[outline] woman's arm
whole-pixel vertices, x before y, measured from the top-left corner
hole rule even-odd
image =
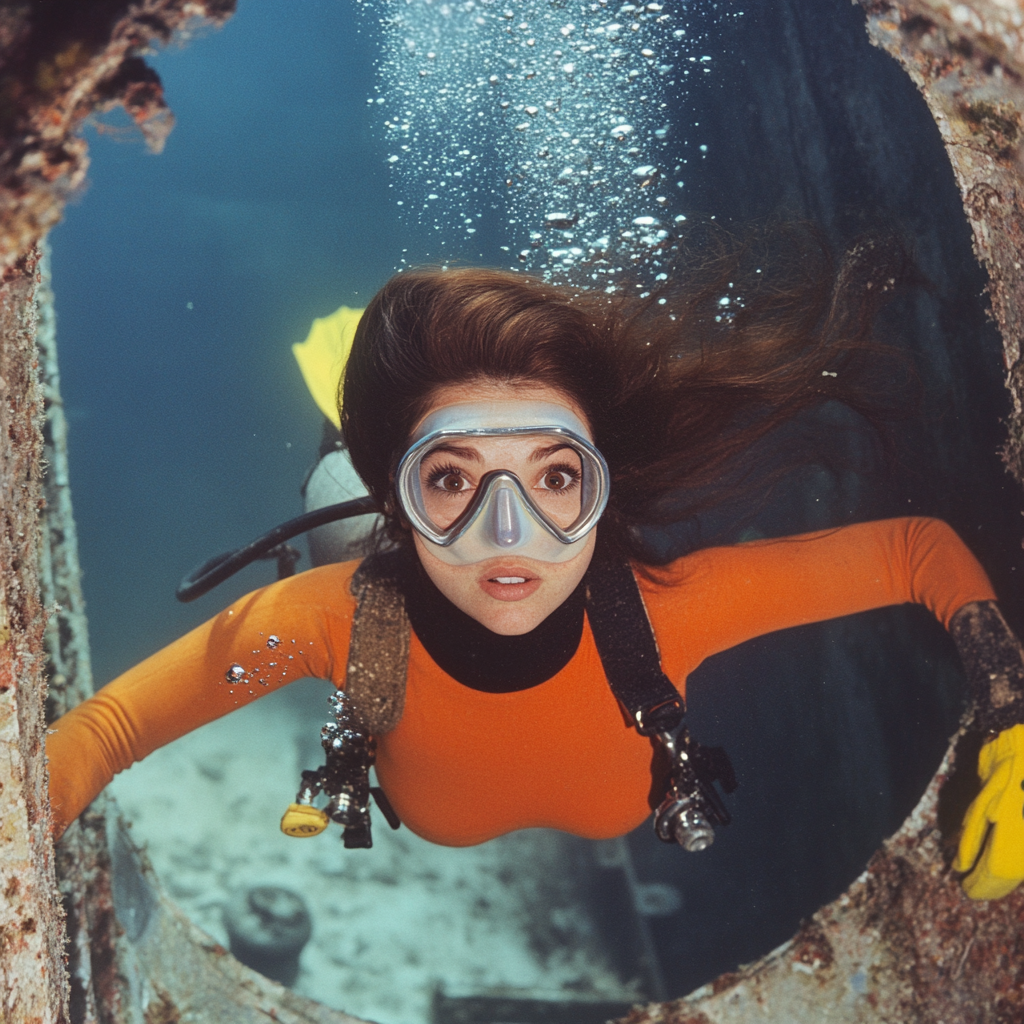
[[[115,775],[154,750],[191,731],[297,679],[310,676],[329,679],[340,685],[344,679],[353,602],[348,586],[356,563],[323,567],[286,579],[242,598],[226,610],[119,677],[54,723],[47,737],[51,802],[55,834],[59,836]]]
[[[792,537],[701,550],[681,559],[672,567],[673,584],[665,587],[643,583],[641,588],[657,634],[666,672],[679,684],[705,658],[750,639],[774,631],[894,604],[913,602],[925,605],[947,629],[954,614],[968,603],[994,600],[995,594],[983,569],[954,531],[940,520],[916,517],[877,521]]]
[[[935,519],[909,518],[873,522],[825,532],[698,552],[677,562],[678,584],[669,588],[645,587],[645,598],[662,648],[663,664],[673,680],[682,681],[705,657],[763,633],[892,604],[913,602],[925,605],[951,631],[967,673],[977,726],[988,735],[978,763],[983,788],[966,815],[955,869],[966,872],[964,891],[974,899],[992,899],[1008,894],[1024,879],[1024,652],[996,606],[992,586],[975,558],[951,528]]]

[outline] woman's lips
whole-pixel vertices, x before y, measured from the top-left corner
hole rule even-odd
[[[542,583],[541,579],[521,566],[512,566],[502,565],[489,570],[479,581],[482,590],[490,597],[503,601],[515,601],[524,599],[535,593]]]

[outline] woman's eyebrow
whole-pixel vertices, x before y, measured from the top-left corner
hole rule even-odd
[[[427,457],[431,456],[437,453],[443,453],[454,455],[474,461],[482,461],[482,456],[478,450],[472,447],[455,444],[446,444],[442,443],[432,448]]]
[[[530,462],[540,461],[559,451],[568,449],[574,450],[570,444],[559,442],[548,446],[536,449],[529,457]]]

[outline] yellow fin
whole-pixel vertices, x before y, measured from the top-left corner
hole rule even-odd
[[[323,413],[340,429],[340,412],[338,406],[338,390],[343,371],[351,350],[355,332],[363,310],[343,306],[329,316],[315,319],[306,340],[292,345],[292,350],[310,394]]]

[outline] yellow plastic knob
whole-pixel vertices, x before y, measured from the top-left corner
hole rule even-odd
[[[282,818],[280,826],[282,832],[292,837],[301,838],[318,835],[326,829],[329,819],[325,812],[309,805],[291,803]]]

